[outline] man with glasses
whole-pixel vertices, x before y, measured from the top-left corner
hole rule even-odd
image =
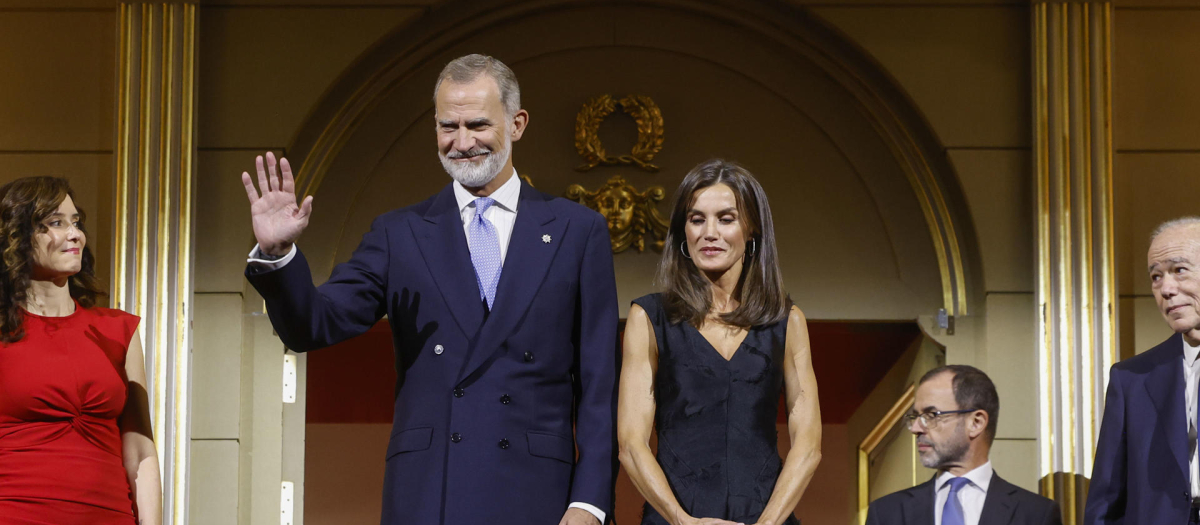
[[[999,408],[998,396],[993,383],[982,371],[970,366],[952,365],[937,368],[925,374],[918,383],[913,406],[907,416],[909,432],[914,433],[922,465],[939,471],[932,479],[915,487],[885,496],[871,503],[866,521],[867,525],[1061,525],[1061,512],[1055,502],[1009,483],[995,473],[989,460],[990,447],[995,437]]]
[[[1200,217],[1187,217],[1165,222],[1153,232],[1146,264],[1156,305],[1174,334],[1156,347],[1112,366],[1084,517],[1084,525],[1117,524],[1123,525],[1200,523],[1200,467],[1197,456],[1197,388],[1200,377]]]

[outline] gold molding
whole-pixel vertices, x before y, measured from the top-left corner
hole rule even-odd
[[[858,524],[865,524],[870,501],[870,466],[871,456],[884,439],[901,421],[905,412],[911,408],[915,399],[916,383],[910,385],[858,446],[857,450],[858,464],[857,486],[858,498]],[[914,455],[914,485],[916,484],[915,477],[916,468]]]
[[[588,99],[584,104],[576,116],[575,147],[586,163],[576,168],[577,171],[587,171],[598,166],[635,165],[649,172],[657,172],[659,167],[649,162],[662,149],[664,140],[664,123],[661,111],[657,105],[650,97],[642,95],[629,95],[619,100],[614,100],[608,93]],[[638,139],[630,154],[614,157],[608,156],[598,134],[600,126],[607,117],[614,112],[618,106],[635,121],[638,133]]]
[[[613,253],[621,253],[632,246],[640,253],[644,251],[646,235],[652,236],[653,241],[650,247],[661,253],[669,224],[658,213],[656,205],[665,198],[667,192],[660,186],[652,186],[640,193],[620,175],[614,175],[605,184],[593,191],[589,191],[579,184],[571,184],[564,193],[564,197],[584,205],[602,214],[607,221]]]

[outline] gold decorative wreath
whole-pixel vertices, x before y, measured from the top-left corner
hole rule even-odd
[[[666,197],[666,191],[660,186],[653,186],[640,193],[620,175],[611,177],[603,186],[593,191],[589,191],[579,184],[573,184],[567,188],[565,195],[568,199],[578,202],[604,215],[608,225],[613,253],[619,253],[633,246],[640,254],[645,248],[645,237],[650,236],[653,240],[652,248],[658,251],[662,251],[668,224],[658,213],[656,205]]]
[[[649,162],[663,147],[664,136],[662,112],[650,97],[642,95],[629,95],[615,102],[610,95],[605,94],[589,99],[577,114],[575,140],[576,148],[586,163],[576,168],[579,171],[587,171],[599,165],[634,164],[649,172],[657,172],[659,168]],[[613,157],[608,156],[598,135],[599,128],[604,119],[615,111],[617,105],[635,120],[638,132],[638,140],[630,154]]]

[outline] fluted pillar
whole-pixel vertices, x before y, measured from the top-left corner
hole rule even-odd
[[[164,522],[170,524],[185,523],[186,510],[189,421],[190,331],[193,271],[192,236],[193,223],[195,144],[196,3],[183,2],[149,3],[124,1],[118,5],[118,101],[117,114],[115,235],[112,292],[113,306],[142,316],[141,335],[145,354],[152,416],[164,490]]]
[[[1116,307],[1113,244],[1111,96],[1112,2],[1034,2],[1032,5],[1034,85],[1034,159],[1037,225],[1037,350],[1039,386],[1039,470],[1041,492],[1062,504],[1065,525],[1080,524],[1102,411],[1109,367],[1116,358]]]

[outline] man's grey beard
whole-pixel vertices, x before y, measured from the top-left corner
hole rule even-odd
[[[935,444],[930,441],[921,441],[921,437],[918,437],[918,442],[928,444],[934,447],[920,457],[922,465],[931,469],[940,469],[950,465],[962,463],[969,449],[969,440],[965,433],[964,424],[960,420],[958,430],[952,438],[941,445]]]
[[[452,151],[448,156],[439,150],[439,157],[446,172],[455,180],[466,187],[475,188],[481,187],[492,181],[499,173],[507,162],[512,143],[511,138],[506,137],[503,147],[496,150],[491,151],[483,161],[479,163],[469,162],[464,164],[456,162],[452,159],[478,155],[488,150],[478,147],[467,152]]]

